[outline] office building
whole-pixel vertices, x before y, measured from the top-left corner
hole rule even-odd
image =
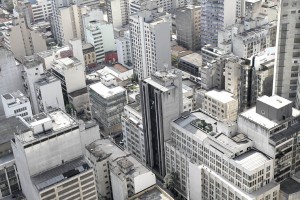
[[[169,122],[176,118],[182,113],[183,109],[182,83],[181,72],[174,69],[167,71],[159,71],[154,73],[148,78],[143,80],[140,85],[141,91],[141,101],[143,121],[144,135],[146,158],[147,165],[156,172],[159,176],[164,177],[166,172],[165,166],[164,149],[164,142],[171,138]]]
[[[131,153],[137,160],[144,164],[146,164],[146,157],[144,135],[143,123],[142,116],[142,112],[140,103],[137,101],[124,106],[124,112],[121,118],[122,120],[122,128],[123,134],[124,148],[127,152]]]
[[[299,151],[299,145],[297,145],[297,139],[299,136],[299,120],[300,111],[294,108],[292,102],[279,96],[275,95],[270,97],[266,96],[259,97],[256,102],[256,106],[240,114],[238,118],[238,131],[245,134],[255,142],[255,147],[275,160],[274,175],[276,181],[280,182],[292,175],[300,170],[300,156],[295,152]]]
[[[86,132],[86,127],[82,124],[77,122],[61,110],[56,110],[48,113],[49,114],[41,113],[34,116],[32,121],[27,123],[23,123],[27,130],[21,131],[17,131],[14,140],[12,140],[12,146],[23,194],[29,199],[35,200],[64,198],[97,199],[97,194],[94,171],[90,164],[83,156],[85,146],[100,137],[97,126],[93,132]]]
[[[278,199],[279,189],[278,184],[273,184],[274,174],[273,175],[274,167],[273,159],[254,149],[254,142],[241,133],[236,132],[237,128],[236,124],[231,122],[221,122],[200,111],[189,114],[182,115],[182,116],[170,123],[172,133],[171,139],[165,142],[166,154],[166,164],[167,174],[173,173],[177,173],[177,185],[175,188],[181,195],[187,197],[188,193],[191,199],[199,199],[200,196],[203,199],[230,199],[234,197],[227,190],[236,191],[241,191],[248,197],[257,194],[261,188],[266,188],[262,190],[262,196],[271,193],[276,190],[276,196]],[[234,193],[238,198],[242,199],[239,194]],[[253,198],[244,198],[248,200]],[[222,184],[223,188],[219,188]],[[205,169],[200,166],[203,165]],[[216,186],[212,183],[215,182]]]
[[[47,21],[51,19],[52,11],[52,1],[50,0],[37,0],[36,3],[31,5],[31,9],[33,18],[33,22],[43,21]]]
[[[202,65],[204,65],[204,66],[209,62],[210,62],[228,54],[228,52],[224,51],[224,50],[210,44],[206,45],[201,48],[202,61]]]
[[[126,101],[126,91],[123,87],[112,84],[104,79],[103,78],[101,82],[96,83],[89,86],[89,95],[91,104],[92,117],[94,118],[101,124],[102,132],[105,136],[111,135],[111,134],[120,132],[122,127],[121,121],[121,117]],[[108,77],[113,75],[106,75],[107,79]]]
[[[105,53],[116,50],[116,48],[113,29],[113,25],[104,21],[100,21],[99,20],[95,21],[90,21],[85,28],[85,32],[86,42],[91,44],[94,46],[95,50],[96,59],[97,63],[101,63],[104,61],[105,57]]]
[[[127,25],[129,20],[129,14],[128,16],[129,6],[129,1],[125,0],[106,0],[106,4],[107,6],[106,11],[107,9],[107,14],[108,22],[114,25],[112,26],[114,27],[121,27]]]
[[[227,121],[225,120],[231,121],[235,121],[237,120],[238,108],[238,100],[234,98],[233,99],[233,94],[230,93],[223,90],[221,91],[214,90],[210,90],[210,91],[204,93],[204,99],[202,107],[202,110],[208,113],[214,117],[222,121],[222,120]]]
[[[93,167],[95,171],[95,175],[97,182],[97,187],[98,195],[99,199],[127,199],[136,194],[148,188],[156,183],[156,179],[154,174],[140,163],[133,157],[129,154],[123,151],[113,144],[110,140],[106,139],[101,139],[93,142],[86,146],[85,154],[93,164]]]
[[[201,12],[201,46],[203,46],[209,44],[214,45],[212,46],[217,46],[218,42],[218,31],[223,29],[236,23],[236,0],[224,0],[220,1],[208,0],[200,0]]]
[[[10,93],[8,93],[1,95],[2,105],[3,105],[6,118],[8,118],[14,116],[20,116],[24,118],[27,121],[31,120],[32,116],[32,110],[31,105],[29,100],[22,92],[18,91]]]
[[[154,17],[153,11],[147,10],[143,11],[130,16],[130,31],[132,54],[132,59],[133,65],[135,72],[140,80],[149,77],[153,72],[161,70],[166,66],[171,67],[171,45],[170,41],[171,37],[171,15],[165,15]]]
[[[300,38],[296,33],[300,30],[299,21],[300,13],[296,10],[300,8],[300,2],[290,0],[286,1],[280,1],[280,8],[278,20],[277,37],[277,41],[276,45],[277,49],[274,72],[274,76],[273,93],[282,97],[290,100],[295,101],[299,104],[299,98],[296,101],[297,88],[298,74],[299,64],[299,57],[300,55],[298,45],[299,47]]]
[[[201,32],[200,34],[201,7],[193,5],[189,5],[183,8],[179,8],[176,12],[176,27],[177,43],[182,46],[188,49],[193,51],[200,50],[200,44],[201,46],[200,37]]]
[[[116,46],[118,57],[118,62],[123,65],[127,66],[131,66],[132,64],[132,52],[131,47],[130,34],[129,30],[128,30],[124,32],[124,36],[117,38],[116,39]]]
[[[7,49],[12,51],[14,54],[16,59],[20,61],[25,56],[34,55],[32,54],[47,50],[46,40],[46,36],[42,33],[36,30],[31,29],[23,17],[19,17],[21,18],[17,18],[13,19],[13,24],[7,30],[3,31],[4,41],[4,45]]]

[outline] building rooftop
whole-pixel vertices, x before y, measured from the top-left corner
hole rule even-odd
[[[64,163],[61,165],[37,175],[31,177],[31,179],[37,190],[41,191],[42,190],[53,185],[57,184],[77,175],[90,169],[92,169],[87,162],[84,157],[80,157],[78,158],[73,160],[69,162]]]
[[[0,144],[8,143],[9,142],[10,144],[10,140],[14,138],[14,133],[27,131],[30,130],[19,117],[11,117],[6,119],[0,120]]]
[[[240,114],[240,116],[246,118],[251,121],[264,127],[267,129],[271,129],[279,125],[279,123],[271,120],[261,115],[256,112],[256,107],[253,107]],[[300,115],[300,111],[294,108],[292,108],[292,116],[295,117],[299,116]]]
[[[269,97],[269,96],[264,95],[264,96],[258,98],[257,101],[260,101],[275,108],[279,109],[286,106],[287,105],[292,104],[292,101],[289,100],[279,96],[275,95]]]
[[[63,71],[70,68],[75,67],[82,64],[80,62],[77,58],[73,57],[65,57],[67,58],[62,58],[54,60],[52,64],[52,68],[53,68],[63,74]]]
[[[260,167],[264,165],[265,165],[266,162],[270,161],[270,158],[267,157],[263,154],[259,152],[254,150],[250,150],[250,151],[244,153],[234,158],[234,161],[240,165],[245,169],[249,171],[255,170],[255,169]]]
[[[290,177],[288,178],[282,182],[281,182],[280,186],[280,190],[287,194],[292,194],[300,192],[300,182],[297,181]]]
[[[38,80],[35,84],[39,85],[40,86],[46,85],[50,83],[52,83],[58,81],[60,81],[54,76],[50,75],[46,75],[46,76]]]
[[[181,61],[187,62],[199,67],[202,66],[202,55],[199,53],[192,53],[187,55],[186,55],[180,58]]]
[[[82,49],[85,50],[89,49],[93,49],[95,47],[93,45],[89,43],[86,43],[82,45]]]
[[[27,128],[28,129],[18,134],[16,134],[16,137],[25,145],[29,144],[29,145],[34,143],[34,142],[57,134],[69,129],[78,127],[78,123],[72,118],[67,114],[61,110],[57,109],[59,110],[54,110],[46,114],[45,113],[41,113],[34,116],[32,120],[28,122]],[[46,130],[38,133],[35,133],[35,127],[42,126],[42,124],[48,123],[49,125],[50,121],[52,126]]]
[[[234,97],[233,99],[233,94],[223,90],[221,91],[215,90],[211,90],[207,92],[206,91],[205,96],[206,96],[211,98],[222,103],[227,103],[233,101],[235,101]]]
[[[86,87],[83,88],[78,90],[77,90],[68,94],[70,96],[74,98],[75,97],[81,96],[81,95],[89,93],[88,92]]]
[[[129,198],[128,200],[174,200],[170,195],[157,185],[154,185],[144,190]]]
[[[126,90],[122,87],[120,86],[108,87],[103,84],[100,82],[93,84],[89,86],[89,88],[98,94],[102,97],[105,98],[109,98],[114,96],[115,95],[121,94],[125,93]]]

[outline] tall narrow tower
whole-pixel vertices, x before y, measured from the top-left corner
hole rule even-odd
[[[300,2],[292,0],[285,0],[281,2],[278,21],[277,34],[277,42],[276,46],[277,48],[275,65],[274,74],[273,93],[283,97],[290,100],[295,101],[296,99],[297,86],[299,65],[300,61],[300,14],[298,11],[300,8]]]
[[[171,70],[159,71],[152,74],[150,78],[144,79],[141,83],[141,103],[143,115],[144,139],[145,143],[146,161],[147,165],[155,171],[157,175],[163,177],[165,173],[164,142],[171,138],[170,122],[179,117],[183,109],[182,102],[182,81],[181,72],[174,69]]]

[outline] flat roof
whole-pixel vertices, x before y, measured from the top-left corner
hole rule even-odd
[[[0,144],[3,144],[9,142],[10,144],[10,140],[14,138],[14,133],[17,133],[18,131],[22,132],[30,130],[30,128],[25,125],[19,118],[15,117],[9,117],[11,118],[4,119],[0,121]]]
[[[54,168],[32,177],[31,178],[32,181],[36,188],[40,191],[46,188],[64,181],[70,178],[86,171],[90,169],[92,169],[89,165],[88,163],[83,156],[78,158],[77,158],[69,162],[66,162],[63,164]]]
[[[274,128],[276,126],[280,124],[267,118],[261,115],[256,112],[256,106],[253,107],[240,114],[240,116],[244,117],[248,119],[257,124],[259,124],[264,127],[268,129]],[[299,116],[300,115],[300,111],[294,108],[292,108],[292,116],[295,117]]]
[[[88,87],[97,93],[104,98],[109,98],[117,94],[124,93],[125,93],[126,89],[120,86],[110,87],[108,87],[106,86],[100,82],[93,84]]]
[[[59,110],[54,110],[46,114],[45,113],[41,113],[37,115],[33,116],[33,120],[27,123],[29,124],[28,130],[32,126],[37,126],[35,125],[41,124],[50,120],[52,123],[52,129],[42,133],[36,134],[33,133],[33,131],[23,131],[23,133],[19,134],[16,135],[21,142],[25,144],[33,142],[40,139],[48,137],[58,132],[72,128],[78,126],[78,124],[74,119],[64,112],[62,110],[58,109]]]
[[[207,92],[206,91],[205,96],[206,96],[211,98],[222,103],[227,103],[229,102],[234,101],[236,100],[232,97],[233,95],[233,94],[228,92],[224,90],[219,91],[217,90],[211,90]]]
[[[257,101],[260,101],[266,104],[278,109],[286,106],[287,105],[292,104],[292,101],[289,100],[284,98],[277,95],[270,96],[270,97],[265,95],[263,96],[258,98]]]
[[[74,91],[68,94],[69,95],[72,97],[75,97],[80,96],[84,94],[87,94],[88,92],[86,87],[83,88],[75,91]]]
[[[195,53],[197,52],[193,53],[192,53],[184,56],[179,59],[186,62],[187,62],[200,67],[201,65],[202,67],[202,55],[199,53]]]
[[[300,192],[300,183],[297,181],[290,177],[288,178],[282,182],[280,184],[280,190],[287,194],[293,194],[299,192]]]
[[[55,76],[51,75],[47,75],[47,76],[40,79],[36,82],[34,83],[40,86],[46,85],[53,82],[59,81]]]
[[[131,197],[129,197],[129,200],[175,200],[169,194],[157,185],[154,185],[142,191]]]
[[[250,150],[250,151],[244,153],[238,156],[233,159],[235,162],[239,164],[244,168],[249,171],[251,171],[262,166],[267,162],[270,161],[270,158],[269,158],[263,154],[259,152],[254,150]]]

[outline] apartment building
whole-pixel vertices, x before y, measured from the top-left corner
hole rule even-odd
[[[300,39],[298,34],[295,34],[300,30],[299,21],[300,14],[298,11],[300,8],[300,2],[290,0],[286,1],[280,1],[280,8],[278,20],[277,39],[276,45],[277,51],[275,62],[274,75],[273,94],[278,95],[290,100],[295,101],[298,107],[299,101],[299,97],[296,98],[297,91],[297,87],[299,63],[299,43]]]
[[[127,25],[129,21],[129,17],[128,13],[129,9],[129,1],[125,0],[106,0],[106,4],[107,6],[106,11],[107,9],[107,14],[108,22],[114,25],[112,26],[114,27],[121,27]]]
[[[102,133],[106,136],[116,133],[120,132],[122,128],[121,120],[121,116],[126,102],[126,91],[123,87],[114,85],[110,83],[106,83],[106,79],[102,79],[102,82],[95,83],[89,86],[89,95],[91,104],[92,117],[96,119],[102,126],[101,128],[103,129]]]
[[[89,43],[87,43],[82,45],[82,50],[84,58],[85,67],[95,67],[97,62],[96,59],[95,49],[93,45]]]
[[[32,54],[47,50],[46,39],[47,39],[45,35],[37,30],[34,30],[30,28],[25,20],[25,18],[22,17],[13,19],[13,23],[7,30],[3,31],[3,35],[4,39],[3,45],[9,50],[11,50],[14,54],[16,59],[20,61],[25,56],[34,55]]]
[[[22,92],[18,91],[10,93],[8,93],[1,95],[2,104],[4,108],[5,116],[7,118],[14,116],[20,116],[24,118],[27,121],[31,120],[32,116],[32,111],[31,104],[29,100]]]
[[[181,8],[179,8],[176,12],[176,27],[177,43],[182,46],[188,49],[193,51],[200,50],[200,44],[201,46],[200,38],[201,10],[201,6],[189,5],[188,6]]]
[[[300,113],[299,110],[295,109],[292,102],[279,96],[275,95],[270,97],[266,96],[263,96],[257,99],[256,106],[240,114],[238,118],[238,131],[244,133],[255,142],[255,147],[275,160],[274,172],[275,180],[280,182],[300,170],[300,163],[299,148],[297,144],[297,139],[299,136],[299,117]]]
[[[130,34],[129,30],[125,31],[124,32],[124,36],[120,37],[115,39],[116,43],[116,47],[118,56],[118,62],[122,64],[123,65],[128,66],[132,65],[132,51],[131,47]]]
[[[85,32],[86,42],[87,42],[93,45],[95,49],[95,54],[97,63],[101,63],[104,61],[105,57],[105,53],[116,50],[116,48],[113,29],[113,25],[104,21],[101,21],[98,20],[94,21],[90,21],[85,28]]]
[[[203,46],[209,44],[214,45],[212,46],[217,46],[218,42],[218,31],[223,29],[236,23],[236,0],[225,0],[221,1],[207,0],[201,0],[200,5],[202,9],[201,14],[201,46]]]
[[[128,104],[124,107],[124,112],[121,118],[122,120],[122,128],[123,134],[124,148],[127,152],[131,153],[137,160],[146,165],[146,157],[144,135],[143,123],[142,116],[142,112],[140,103],[138,101]]]
[[[171,37],[171,17],[169,14],[165,15],[161,13],[158,17],[152,13],[155,11],[145,10],[144,11],[131,15],[129,24],[130,30],[131,43],[132,51],[132,57],[133,65],[135,72],[140,80],[149,77],[153,72],[158,71],[164,68],[164,66],[171,66],[171,45],[170,41]]]
[[[73,199],[78,198],[83,199],[88,198],[93,199],[97,199],[97,193],[94,172],[89,162],[83,156],[84,146],[99,138],[99,134],[97,126],[93,132],[86,132],[86,128],[83,124],[79,124],[72,118],[61,110],[56,110],[48,113],[49,114],[41,113],[34,116],[32,122],[22,124],[28,129],[17,133],[12,143],[12,146],[23,194],[29,199],[36,200],[41,199],[49,199],[64,198],[68,197]]]
[[[164,154],[164,142],[171,138],[169,123],[180,115],[183,110],[182,81],[181,72],[175,69],[172,69],[168,71],[161,71],[153,73],[151,77],[143,80],[140,84],[141,92],[141,101],[143,121],[144,135],[146,158],[147,165],[156,172],[159,176],[163,177],[166,174]]]
[[[31,4],[31,9],[33,18],[33,22],[43,21],[47,21],[51,19],[52,11],[52,1],[50,0],[37,0],[35,4]]]

